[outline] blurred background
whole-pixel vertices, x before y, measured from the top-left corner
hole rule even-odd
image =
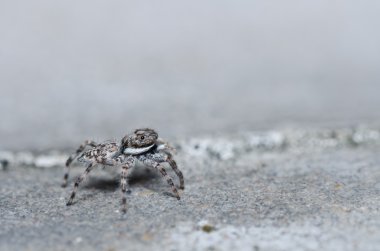
[[[163,137],[176,138],[215,132],[219,133],[272,128],[286,124],[307,125],[349,125],[378,121],[380,113],[380,31],[380,1],[329,0],[311,1],[245,1],[241,0],[229,1],[220,0],[164,1],[86,0],[82,1],[24,0],[1,0],[0,8],[0,149],[41,149],[75,147],[86,138],[98,140],[119,138],[134,128],[150,126],[157,129]]]

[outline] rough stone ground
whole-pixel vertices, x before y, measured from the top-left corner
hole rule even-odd
[[[119,213],[120,194],[117,176],[112,172],[96,170],[80,188],[74,206],[66,207],[65,202],[72,188],[60,188],[63,174],[63,161],[68,153],[2,153],[2,158],[9,162],[9,167],[4,164],[0,171],[0,250],[230,250],[380,250],[380,130],[371,128],[342,128],[335,130],[320,129],[312,130],[290,130],[222,136],[207,136],[195,139],[184,139],[176,143],[178,150],[176,158],[185,175],[186,186],[180,202],[168,195],[169,188],[163,180],[152,171],[138,165],[130,179],[132,193],[128,197],[129,210],[125,216]],[[84,169],[75,167],[72,172],[71,180]]]

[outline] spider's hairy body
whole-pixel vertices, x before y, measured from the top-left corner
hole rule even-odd
[[[172,157],[172,148],[164,141],[158,138],[158,134],[152,129],[147,128],[137,129],[132,135],[127,135],[121,140],[120,144],[116,142],[107,142],[99,144],[92,141],[85,141],[77,150],[74,154],[70,156],[66,163],[68,170],[64,177],[63,187],[67,185],[69,166],[76,158],[80,162],[85,163],[87,167],[84,173],[78,177],[75,183],[74,188],[67,205],[71,205],[75,197],[76,191],[79,185],[93,168],[97,164],[105,166],[122,166],[120,183],[123,196],[122,199],[122,212],[126,211],[126,194],[128,185],[127,178],[129,171],[134,165],[137,160],[148,166],[152,167],[158,170],[172,188],[172,191],[178,200],[180,199],[177,189],[174,185],[172,179],[166,172],[160,163],[167,162],[179,178],[180,182],[180,189],[184,189],[184,179],[182,173],[178,168],[176,163]],[[87,146],[91,146],[91,149],[84,151]]]
[[[85,163],[92,162],[96,162],[100,164],[107,165],[107,159],[114,158],[119,152],[120,145],[115,142],[110,142],[108,143],[104,143],[100,144],[93,148],[89,150],[84,152],[81,156],[78,157],[78,161],[81,162]]]

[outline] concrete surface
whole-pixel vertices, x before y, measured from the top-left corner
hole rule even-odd
[[[119,213],[120,195],[117,177],[114,172],[96,170],[80,188],[73,206],[66,208],[65,203],[72,187],[61,188],[65,152],[37,153],[0,153],[1,157],[9,162],[9,166],[0,169],[0,250],[103,250],[107,251],[126,250],[328,250],[380,250],[380,154],[380,129],[361,127],[360,128],[314,129],[302,130],[298,128],[259,132],[247,132],[231,135],[206,135],[196,138],[181,139],[175,142],[178,149],[177,160],[184,173],[186,189],[181,194],[182,200],[178,201],[166,193],[170,190],[163,180],[152,171],[140,166],[136,167],[130,179],[132,193],[128,197],[129,210],[124,216]],[[74,168],[71,177],[78,175],[84,168]]]

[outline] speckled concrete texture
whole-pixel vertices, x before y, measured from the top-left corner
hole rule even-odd
[[[74,205],[67,207],[65,203],[72,188],[72,181],[84,168],[78,166],[73,168],[70,187],[64,189],[60,187],[64,170],[60,162],[67,153],[35,155],[34,159],[60,156],[56,163],[44,161],[45,165],[26,165],[8,158],[9,166],[0,170],[0,250],[103,250],[107,251],[126,250],[326,250],[379,250],[380,246],[380,151],[378,130],[353,130],[347,129],[327,130],[318,129],[309,131],[287,130],[274,132],[252,133],[249,141],[246,134],[223,137],[214,135],[195,139],[184,139],[177,142],[178,152],[176,159],[186,178],[186,189],[181,193],[182,199],[178,201],[167,193],[171,190],[156,172],[141,166],[136,167],[130,179],[132,193],[128,197],[128,211],[126,215],[120,214],[120,190],[118,184],[117,170],[95,170],[79,189]],[[231,142],[230,146],[222,142]]]

